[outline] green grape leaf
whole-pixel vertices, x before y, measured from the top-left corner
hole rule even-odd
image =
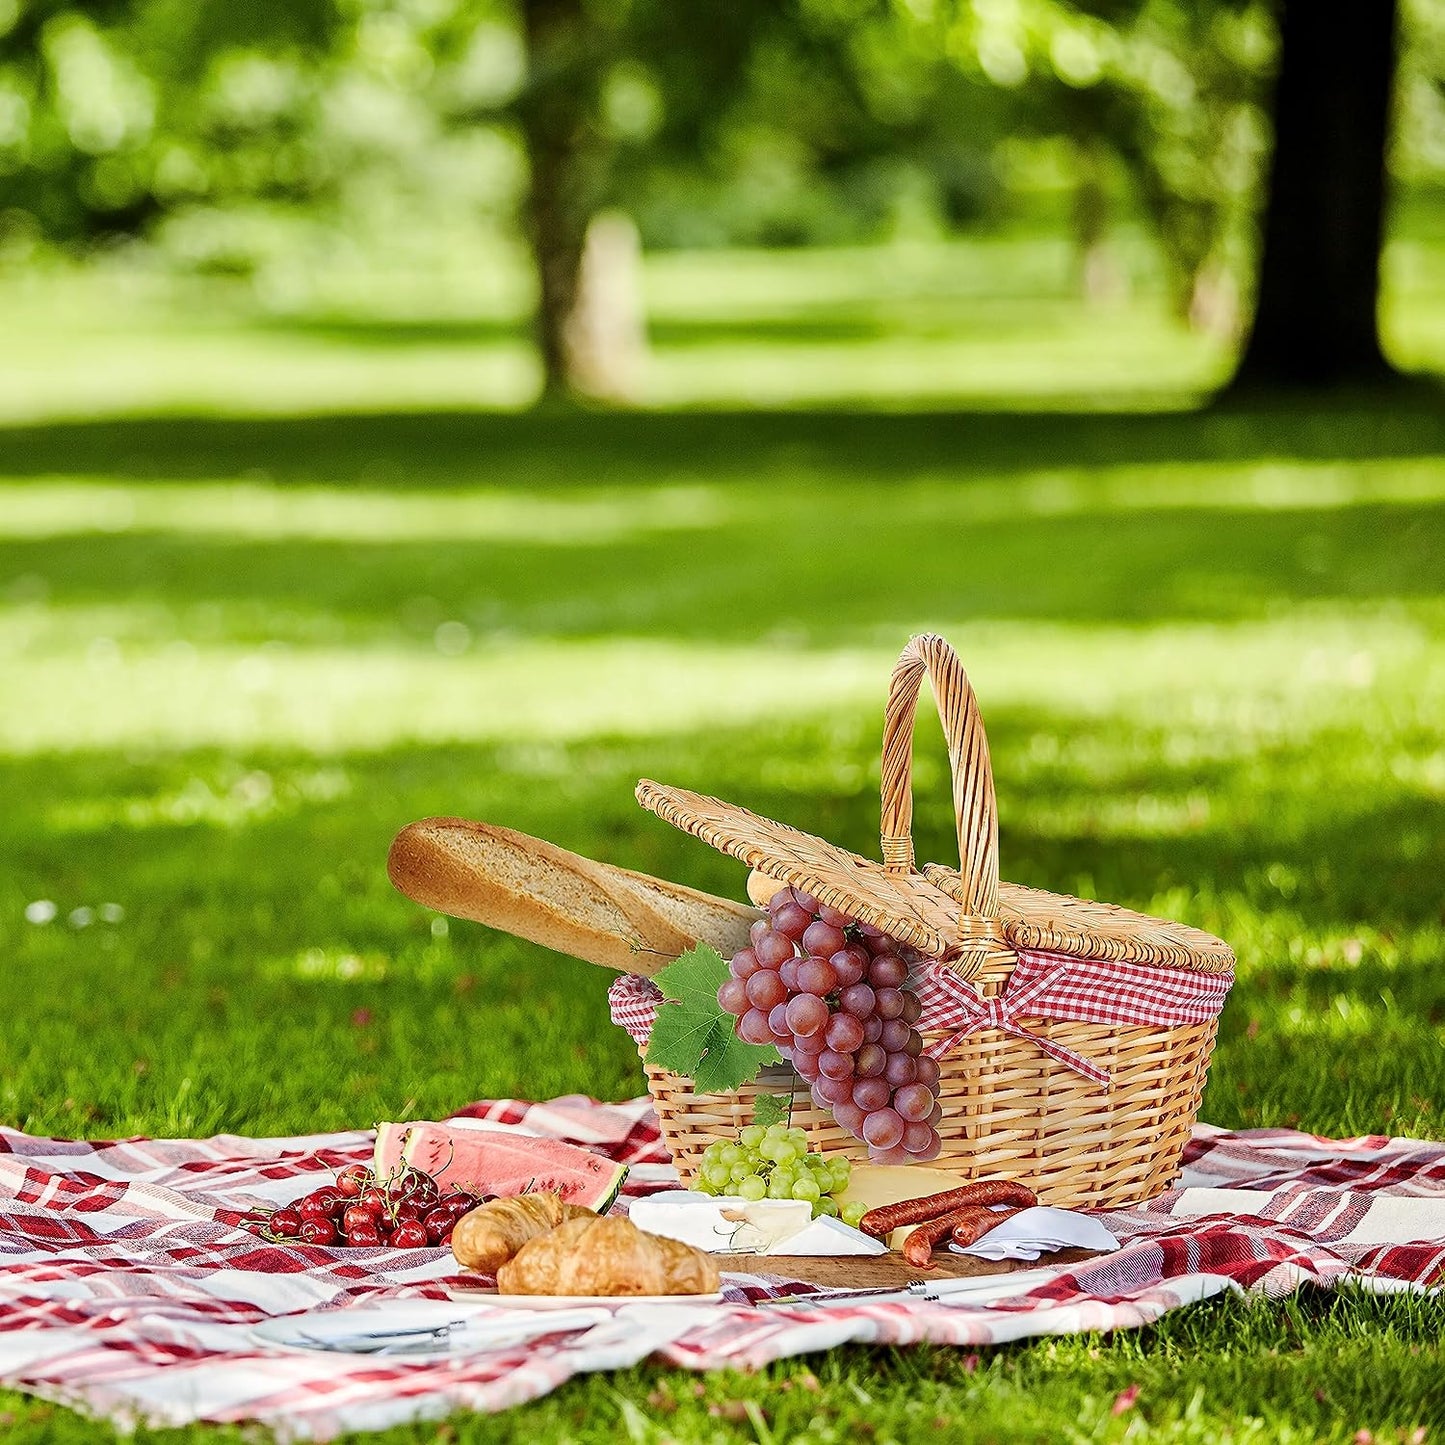
[[[750,1045],[736,1036],[734,1018],[717,1003],[717,990],[730,975],[727,964],[713,947],[700,943],[653,976],[666,1000],[659,1007],[645,1057],[646,1063],[691,1077],[700,1093],[727,1092],[755,1079],[763,1065],[780,1062],[781,1056],[772,1045]]]
[[[766,1127],[776,1123],[786,1123],[790,1117],[792,1099],[788,1096],[762,1094],[755,1099],[753,1119],[754,1124]]]

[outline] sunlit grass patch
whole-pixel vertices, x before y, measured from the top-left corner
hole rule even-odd
[[[1071,249],[1056,239],[978,237],[954,242],[802,253],[715,252],[651,256],[645,265],[651,347],[642,400],[661,406],[841,404],[862,398],[906,408],[941,400],[996,406],[1029,402],[1066,409],[1107,404],[1151,408],[1196,398],[1220,380],[1227,361],[1220,343],[1191,333],[1173,316],[1154,266],[1137,293],[1112,307],[1090,308],[1080,296]],[[155,411],[281,415],[438,407],[516,408],[535,399],[541,377],[528,332],[529,283],[518,267],[479,253],[472,269],[436,269],[433,277],[343,274],[288,296],[242,283],[136,274],[117,264],[83,277],[35,277],[8,285],[0,331],[14,360],[0,356],[0,420],[134,414]]]
[[[216,769],[190,774],[180,785],[156,794],[135,794],[103,798],[58,798],[45,809],[45,826],[55,833],[112,833],[118,829],[140,829],[198,825],[237,829],[286,813],[337,801],[352,789],[351,779],[341,767],[288,768],[277,772],[243,767],[234,759],[227,759]]]
[[[680,643],[642,638],[554,641],[477,637],[460,621],[411,647],[216,643],[146,642],[143,621],[110,614],[124,640],[88,631],[85,612],[0,615],[0,647],[14,688],[0,705],[0,747],[16,755],[94,748],[294,747],[321,755],[383,749],[406,743],[572,740],[609,735],[638,736],[869,708],[880,713],[891,647],[832,649]],[[1310,628],[1295,620],[1212,628],[1164,627],[1125,633],[1054,626],[939,624],[965,643],[976,684],[992,708],[1037,706],[1064,715],[1180,729],[1158,743],[1180,762],[1242,756],[1319,733],[1361,714],[1377,717],[1384,697],[1398,726],[1401,706],[1423,725],[1445,698],[1445,668],[1419,625],[1403,617],[1351,621],[1339,615]],[[1209,809],[1208,797],[1167,804],[1143,785],[1137,794],[1078,801],[1053,826],[1077,829],[1085,809],[1096,827],[1103,813],[1167,831]],[[1094,760],[1085,737],[1067,743],[1067,772],[1102,783],[1147,764],[1148,750],[1132,760],[1115,745]],[[1405,755],[1405,770],[1432,766]],[[1024,765],[1040,769],[1038,751]]]
[[[541,547],[600,547],[674,532],[676,546],[706,548],[709,533],[728,527],[764,527],[785,517],[800,521],[798,501],[769,484],[732,481],[725,487],[681,480],[642,488],[588,485],[584,467],[574,486],[477,486],[464,491],[389,490],[370,485],[280,487],[250,479],[119,485],[102,477],[47,478],[42,482],[0,482],[0,537],[35,539],[88,535],[157,534],[254,541],[306,540],[383,546],[400,542],[518,543]],[[1256,511],[1341,509],[1372,504],[1418,505],[1445,501],[1445,465],[1433,458],[1386,462],[1308,463],[1274,459],[1236,466],[1180,462],[1149,466],[1050,468],[998,480],[979,477],[964,487],[929,468],[905,482],[893,501],[921,523],[934,518],[956,525],[1012,518],[1123,514],[1182,509],[1233,518]],[[873,509],[879,504],[872,488],[833,483],[838,502]],[[1325,542],[1306,539],[1307,563],[1319,573],[1336,563]],[[688,473],[686,459],[678,458],[679,477]]]
[[[725,503],[716,489],[680,486],[638,490],[577,488],[562,496],[501,489],[432,493],[414,489],[402,494],[371,488],[279,488],[246,481],[118,486],[101,479],[74,479],[0,486],[0,536],[16,538],[161,533],[208,538],[271,541],[302,539],[385,546],[397,542],[502,542],[544,547],[603,546],[646,535],[705,531],[725,516]]]

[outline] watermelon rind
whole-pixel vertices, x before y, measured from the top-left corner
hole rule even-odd
[[[373,1154],[372,1169],[377,1179],[384,1179],[390,1176],[402,1162],[408,1134],[413,1127],[412,1123],[397,1123],[383,1122],[376,1126],[377,1136]]]

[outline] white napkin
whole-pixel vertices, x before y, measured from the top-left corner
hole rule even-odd
[[[886,1245],[826,1215],[814,1219],[808,1202],[789,1200],[748,1201],[738,1197],[713,1196],[694,1191],[674,1190],[653,1195],[631,1204],[628,1213],[633,1224],[646,1232],[683,1242],[713,1253],[803,1256],[879,1255],[886,1252]]]
[[[650,1303],[621,1306],[609,1321],[595,1325],[566,1346],[560,1356],[574,1372],[608,1371],[630,1368],[694,1330],[715,1325],[717,1320],[716,1306]]]
[[[1055,1250],[1074,1247],[1100,1251],[1112,1251],[1119,1247],[1117,1239],[1094,1218],[1061,1208],[1041,1206],[1022,1210],[1003,1221],[975,1244],[964,1247],[954,1244],[949,1247],[953,1252],[991,1261],[1010,1259],[1032,1260]]]

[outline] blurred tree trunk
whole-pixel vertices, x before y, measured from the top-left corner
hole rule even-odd
[[[1107,304],[1121,300],[1128,291],[1128,281],[1110,245],[1111,210],[1107,174],[1108,152],[1100,136],[1091,129],[1076,129],[1074,140],[1076,178],[1071,215],[1076,253],[1079,259],[1081,284],[1085,299],[1092,304]]]
[[[539,286],[536,323],[547,394],[564,394],[574,389],[568,344],[568,324],[575,308],[587,226],[600,201],[605,183],[607,152],[597,113],[605,58],[603,39],[582,0],[522,0],[521,11],[528,54],[528,81],[517,107],[531,171],[526,220]]]
[[[1253,324],[1231,391],[1264,390],[1378,382],[1396,375],[1383,357],[1378,338],[1377,307],[1386,182],[1386,152],[1394,68],[1397,0],[1281,0],[1279,69],[1274,104],[1275,143],[1268,185],[1257,301]]]
[[[604,211],[593,217],[586,231],[572,307],[565,324],[566,365],[569,385],[591,397],[617,403],[635,402],[640,396],[647,357],[647,340],[642,286],[641,243],[636,225],[624,213]]]

